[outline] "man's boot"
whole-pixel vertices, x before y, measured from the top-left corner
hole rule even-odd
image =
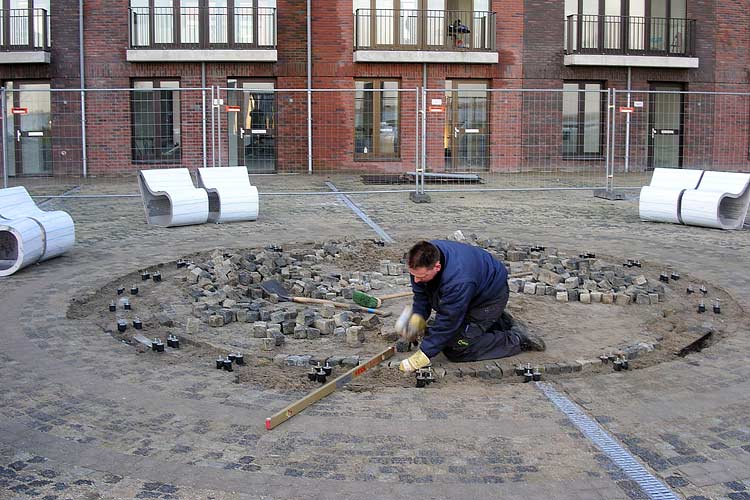
[[[524,329],[514,327],[511,332],[518,336],[520,346],[522,351],[543,351],[547,348],[542,338],[532,334],[530,334]]]

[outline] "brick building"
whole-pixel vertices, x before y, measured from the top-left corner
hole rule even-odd
[[[731,168],[748,168],[748,80],[750,29],[747,3],[707,2],[703,0],[389,0],[311,1],[311,89],[308,94],[307,2],[296,0],[85,0],[1,0],[0,73],[4,87],[4,163],[7,176],[62,175],[108,175],[169,166],[246,165],[250,172],[334,171],[402,172],[412,170],[424,151],[428,169],[439,172],[497,172],[543,169],[554,163],[573,170],[602,168],[607,142],[608,104],[612,87],[619,92],[616,103],[625,108],[613,133],[615,164],[641,170],[662,166],[707,165],[731,158]],[[308,97],[311,103],[312,160],[308,163]],[[674,91],[738,93],[732,97],[696,96]],[[81,58],[84,66],[85,110],[81,101]],[[78,30],[79,3],[83,5],[83,34]],[[426,131],[421,129],[420,107],[425,110]]]

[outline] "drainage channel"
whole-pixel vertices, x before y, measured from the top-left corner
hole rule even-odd
[[[595,444],[633,481],[637,483],[646,495],[653,500],[680,500],[679,496],[648,472],[635,458],[609,435],[601,426],[590,418],[575,404],[548,384],[543,382],[535,383],[542,391],[570,420],[585,436]]]
[[[346,194],[340,193],[337,187],[331,182],[327,181],[326,184],[332,191],[339,193],[338,197],[342,201],[351,209],[366,223],[387,243],[394,243],[395,241],[379,226],[366,215]]]

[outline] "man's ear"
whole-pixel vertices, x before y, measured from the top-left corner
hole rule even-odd
[[[433,269],[437,272],[439,272],[442,268],[441,263],[438,261],[433,267]]]

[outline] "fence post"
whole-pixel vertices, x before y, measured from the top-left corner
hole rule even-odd
[[[84,179],[88,177],[88,168],[87,145],[87,126],[86,103],[86,91],[83,87],[80,92],[81,98],[81,135],[82,145],[81,143],[82,151],[82,175]]]
[[[614,110],[614,104],[612,98],[612,88],[607,88],[607,108],[605,132],[606,136],[605,159],[605,175],[604,184],[605,190],[608,190],[609,185],[608,181],[610,173],[610,164],[611,150],[612,148],[610,132],[611,122],[611,115]]]
[[[606,176],[604,189],[598,189],[594,190],[594,196],[600,198],[611,200],[624,200],[624,193],[614,191],[614,175],[615,151],[616,147],[615,140],[616,118],[616,89],[610,87],[607,92],[607,112],[605,132],[606,136],[605,165],[605,172]]]
[[[206,95],[205,80],[202,85],[201,94],[202,92],[202,114],[201,118],[202,140],[202,150],[203,162],[202,164],[203,168],[207,168],[207,135],[206,124],[207,120],[206,111]]]
[[[222,164],[221,147],[221,142],[222,132],[221,125],[222,105],[221,92],[219,87],[217,85],[217,101],[216,105],[217,111],[217,133],[218,153],[217,151],[218,165],[219,167],[223,166]]]
[[[0,124],[2,127],[2,147],[3,151],[2,156],[3,180],[3,187],[8,188],[8,179],[7,156],[7,139],[6,122],[7,118],[6,99],[6,88],[2,86],[1,93],[2,102],[0,107],[2,115],[0,119]]]
[[[617,108],[617,93],[616,88],[612,88],[612,113],[611,136],[612,136],[611,143],[611,153],[610,168],[607,185],[607,190],[611,193],[613,189],[614,182],[615,160],[615,155],[616,147],[615,140]]]
[[[418,158],[415,179],[415,191],[410,193],[410,200],[416,203],[428,203],[432,200],[424,191],[424,176],[426,169],[426,141],[427,115],[426,111],[427,91],[426,87],[421,88],[422,99],[420,104],[419,95],[419,87],[417,87],[417,109],[419,110],[417,114],[417,123],[421,122],[421,144],[419,141],[415,149],[417,151],[421,150],[421,158]],[[421,120],[418,118],[421,113]]]
[[[215,91],[215,86],[211,85],[211,138],[212,160],[212,167],[216,167],[216,142],[215,138],[216,134],[215,117],[215,108],[216,104]]]
[[[420,161],[421,157],[420,152],[420,119],[419,121],[420,113],[420,98],[419,87],[415,87],[415,92],[415,151],[415,192],[419,192],[419,185],[418,174],[420,170]]]

